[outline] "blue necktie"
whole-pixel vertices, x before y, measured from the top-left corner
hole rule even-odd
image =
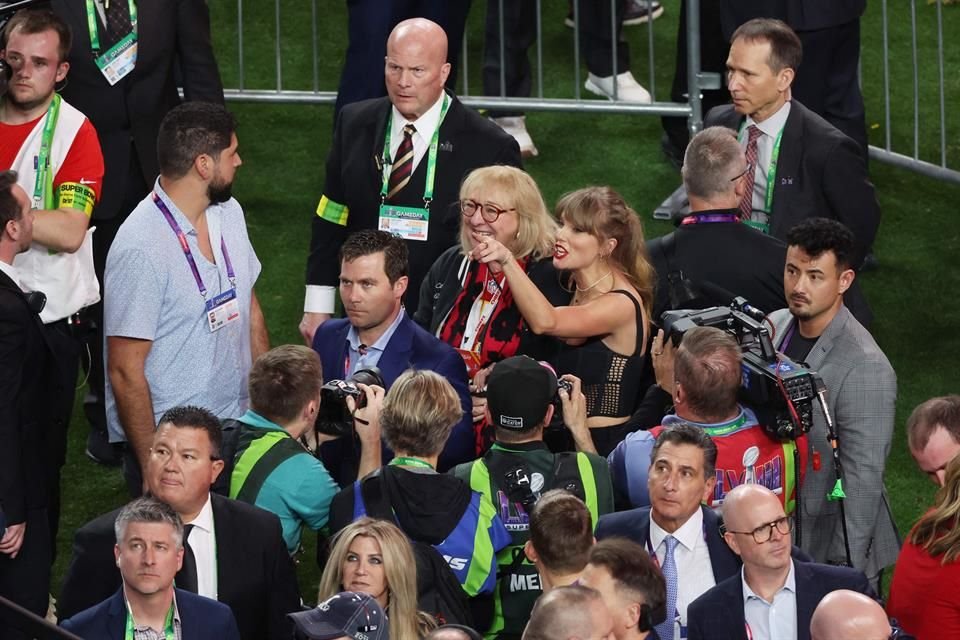
[[[678,576],[674,553],[678,542],[674,536],[669,535],[664,538],[666,550],[661,570],[666,582],[666,606],[667,616],[665,621],[655,627],[660,640],[672,640],[674,636],[674,627],[677,597],[678,593]]]

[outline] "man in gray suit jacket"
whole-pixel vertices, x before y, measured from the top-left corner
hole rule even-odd
[[[893,434],[897,378],[888,360],[867,331],[843,305],[843,295],[855,278],[851,260],[854,235],[838,221],[814,217],[795,226],[787,235],[788,248],[784,276],[785,295],[789,308],[771,313],[776,348],[795,361],[805,362],[820,374],[827,388],[827,404],[838,434],[850,562],[875,584],[880,571],[895,562],[900,544],[884,490],[883,473]],[[802,538],[800,546],[819,562],[840,563],[847,562],[839,501],[826,497],[835,492],[836,475],[824,416],[817,410],[809,439],[811,449],[806,477],[801,489]]]

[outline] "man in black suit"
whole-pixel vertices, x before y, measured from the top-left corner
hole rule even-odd
[[[326,165],[326,181],[316,213],[307,268],[307,287],[301,333],[309,345],[318,326],[334,312],[334,291],[339,271],[338,248],[352,231],[375,228],[398,234],[407,241],[410,257],[410,283],[403,301],[408,308],[416,309],[421,281],[437,257],[455,243],[461,215],[451,207],[458,199],[461,180],[474,168],[497,164],[521,166],[519,147],[510,135],[469,109],[442,88],[451,68],[446,61],[448,39],[439,25],[421,18],[400,22],[388,38],[385,74],[388,97],[347,105],[340,114]]]
[[[849,589],[873,596],[865,575],[855,569],[804,562],[795,562],[791,556],[791,523],[776,495],[764,486],[744,483],[729,493],[723,507],[726,529],[723,535],[726,542],[743,561],[743,570],[718,584],[693,602],[688,609],[689,640],[717,639],[730,640],[809,640],[810,620],[817,605],[826,594],[837,589]]]
[[[694,136],[686,150],[682,171],[683,182],[690,201],[690,214],[680,220],[675,232],[647,241],[647,248],[658,279],[652,317],[658,319],[669,309],[696,308],[729,304],[735,296],[743,296],[754,306],[768,313],[783,307],[784,301],[782,278],[787,244],[740,222],[739,205],[744,193],[747,162],[732,130],[725,127],[708,127]]]
[[[67,58],[70,65],[69,81],[60,92],[64,98],[89,117],[100,139],[105,165],[103,188],[92,215],[94,268],[102,288],[106,256],[120,225],[150,189],[158,176],[157,141],[159,126],[166,113],[181,102],[176,83],[182,84],[185,99],[224,103],[223,90],[211,43],[209,11],[206,0],[146,0],[85,3],[79,0],[51,0],[52,10],[70,25],[74,38]],[[107,445],[103,371],[102,302],[88,310],[94,324],[89,340],[91,360],[89,372],[90,393],[85,402],[85,411],[92,428],[86,453],[97,461],[119,463]],[[132,70],[112,85],[95,61],[130,33],[136,33],[136,62]],[[96,8],[93,25],[88,21],[87,6]]]
[[[292,562],[287,552],[278,518],[264,510],[208,492],[225,464],[220,458],[221,433],[219,421],[209,411],[192,407],[179,407],[170,410],[161,418],[153,440],[145,476],[149,492],[175,509],[185,523],[185,566],[177,576],[177,585],[224,603],[233,610],[243,640],[285,640],[292,635],[292,627],[285,614],[299,610],[300,600]],[[107,598],[120,587],[121,579],[113,554],[115,537],[113,529],[119,510],[104,515],[83,526],[75,536],[73,554],[59,603],[61,616],[69,617]]]
[[[721,540],[719,518],[712,510],[700,505],[714,492],[717,447],[701,428],[686,424],[679,424],[661,431],[652,450],[648,484],[651,506],[601,516],[595,534],[598,540],[616,536],[626,537],[643,546],[661,568],[667,581],[666,621],[655,628],[661,640],[674,638],[678,626],[681,632],[687,625],[687,606],[706,590],[737,572],[739,563],[735,555]],[[668,567],[672,563],[676,578],[673,588],[674,599],[670,599],[671,587]]]
[[[865,155],[867,150],[867,140],[863,99],[859,84],[860,40],[860,18],[866,8],[867,0],[720,0],[718,22],[725,40],[730,40],[733,33],[740,25],[756,17],[781,19],[795,31],[803,44],[804,58],[792,87],[794,94],[809,108],[858,143]]]
[[[817,216],[831,217],[845,223],[854,233],[856,244],[853,263],[859,267],[874,240],[880,220],[880,212],[873,185],[869,181],[864,157],[855,142],[791,96],[791,86],[802,55],[801,41],[788,26],[779,20],[755,19],[740,26],[733,35],[727,66],[728,85],[734,104],[713,108],[705,120],[706,126],[721,125],[737,130],[747,158],[753,169],[744,176],[746,193],[740,207],[741,215],[749,224],[782,240],[790,228],[806,218]]]
[[[38,310],[21,288],[17,271],[12,265],[14,257],[30,248],[34,213],[27,193],[16,184],[17,176],[13,171],[0,172],[0,595],[41,616],[47,611],[50,576],[51,549],[45,486],[43,434],[45,423],[43,408],[48,405],[42,394],[53,378],[45,373],[52,364]],[[7,608],[0,608],[0,638],[12,640],[29,637],[15,629],[16,620],[7,618]]]

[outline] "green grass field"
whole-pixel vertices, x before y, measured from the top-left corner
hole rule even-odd
[[[897,429],[887,467],[886,483],[900,530],[905,533],[932,498],[933,486],[915,469],[906,447],[903,425],[912,408],[928,397],[958,391],[952,374],[960,348],[960,313],[953,295],[960,286],[960,272],[952,261],[960,252],[960,234],[955,220],[960,188],[875,162],[870,165],[884,215],[876,248],[881,270],[863,275],[864,287],[876,314],[874,333],[898,374]],[[250,233],[264,268],[257,289],[274,345],[299,341],[297,326],[302,310],[303,276],[311,216],[322,190],[323,164],[331,137],[332,106],[235,103],[230,106],[240,120],[240,150],[244,163],[238,174],[235,193],[246,210]],[[647,236],[661,235],[671,228],[665,223],[652,221],[648,213],[679,184],[679,175],[659,153],[660,118],[610,115],[530,113],[527,124],[542,155],[526,164],[551,204],[564,192],[590,184],[611,184],[640,212]],[[315,72],[319,89],[335,91],[346,45],[345,4],[339,0],[318,0],[316,67],[311,42],[312,5],[306,0],[283,0],[280,5],[284,89],[312,90]],[[77,405],[64,480],[63,520],[53,581],[56,589],[69,559],[72,534],[83,522],[124,502],[125,493],[119,471],[99,467],[83,457],[86,424]],[[907,2],[890,7],[892,137],[895,149],[913,155],[913,65],[910,47],[910,14]],[[939,163],[939,104],[937,100],[936,5],[917,5],[919,36],[920,158]],[[244,87],[275,90],[275,8],[272,2],[244,3]],[[544,96],[573,97],[573,33],[562,25],[566,2],[543,2]],[[885,140],[879,3],[872,2],[863,21],[863,81],[872,143],[882,145]],[[215,44],[226,87],[238,87],[236,1],[211,0]],[[678,0],[664,0],[666,14],[655,23],[656,92],[663,99],[671,82]],[[948,164],[960,169],[958,144],[960,111],[948,109],[960,103],[960,49],[954,41],[945,44],[948,116]],[[475,0],[469,23],[470,90],[478,93],[484,2]],[[634,75],[648,86],[647,29],[642,27],[624,30],[632,46]],[[306,600],[314,599],[318,574],[309,551],[300,566],[301,583]],[[960,7],[944,6],[944,34],[960,33]]]

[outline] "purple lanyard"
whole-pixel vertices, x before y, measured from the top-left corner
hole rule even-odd
[[[184,233],[174,218],[169,209],[156,192],[153,192],[153,199],[157,207],[161,212],[176,235],[193,274],[201,295],[205,300],[207,291],[205,287]],[[221,232],[221,248],[227,271],[228,278],[231,284],[231,287],[235,287],[235,275],[225,242]]]
[[[681,222],[682,225],[713,223],[720,223],[739,222],[740,220],[737,214],[729,213],[725,213],[723,214],[704,214],[700,215],[696,214],[685,217]]]

